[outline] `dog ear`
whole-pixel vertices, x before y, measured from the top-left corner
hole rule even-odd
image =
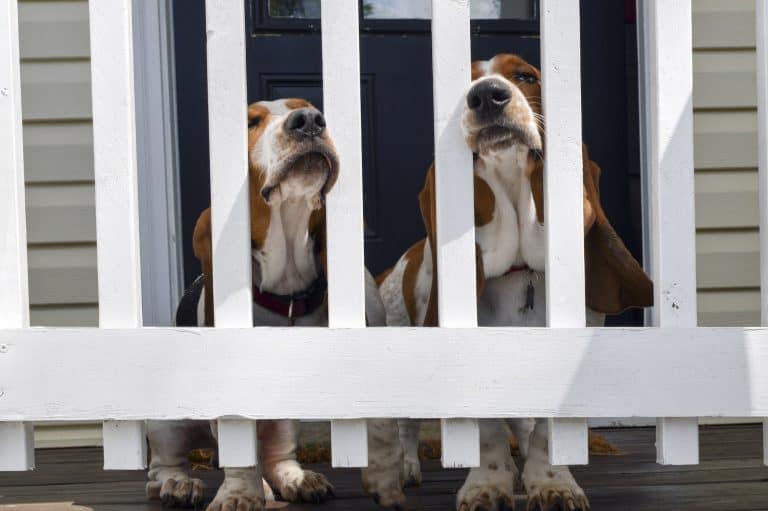
[[[584,144],[583,151],[584,228],[585,234],[585,283],[586,305],[595,311],[608,314],[617,314],[631,307],[646,307],[653,305],[653,285],[638,262],[626,247],[608,220],[601,205],[599,189],[600,168],[589,157],[587,149]],[[529,177],[538,220],[543,224],[544,218],[544,196],[543,192],[544,160],[540,159],[534,161],[530,168]]]
[[[435,167],[433,163],[428,170],[424,185],[419,195],[419,205],[430,249],[432,261],[432,281],[429,299],[425,315],[423,326],[439,326],[437,295],[437,278],[438,268],[437,264],[436,233]],[[482,259],[482,253],[480,247],[476,243],[476,270],[477,296],[480,296],[484,287],[484,271]],[[476,193],[479,188],[475,185]]]
[[[201,214],[196,223],[193,234],[193,250],[194,254],[199,261],[202,269],[204,281],[204,296],[205,312],[204,325],[209,328],[214,326],[213,280],[212,269],[212,247],[211,224],[211,210],[209,207]]]
[[[585,200],[585,271],[586,305],[595,311],[610,314],[617,314],[631,307],[647,307],[653,305],[653,283],[626,247],[608,220],[602,207],[599,188],[600,169],[595,162],[590,160],[586,146],[583,147],[583,177]]]
[[[430,252],[432,260],[432,280],[429,299],[424,319],[423,326],[438,326],[437,299],[437,260],[435,246],[436,248],[436,227],[435,220],[436,216],[434,164],[432,164],[429,169],[426,176],[425,183],[419,194],[419,206],[427,237],[427,241],[430,246]]]

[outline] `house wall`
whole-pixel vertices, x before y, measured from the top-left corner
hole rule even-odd
[[[88,9],[87,0],[20,0],[19,5],[22,105],[27,213],[30,310],[31,325],[51,326],[94,326],[98,325],[95,219],[91,114]],[[46,424],[35,426],[36,447],[94,445],[101,442],[100,424]]]
[[[759,273],[757,151],[755,16],[753,0],[693,0],[694,88],[693,93],[695,144],[698,304],[700,325],[760,325]]]
[[[86,1],[76,0],[41,1],[21,0],[19,6],[24,153],[25,162],[31,320],[32,325],[75,326],[95,326],[97,322],[97,284],[89,55],[88,5]]]

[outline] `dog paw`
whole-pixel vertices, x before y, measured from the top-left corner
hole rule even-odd
[[[399,511],[405,510],[406,497],[402,490],[403,487],[402,480],[397,473],[397,468],[393,471],[379,470],[373,470],[369,467],[368,469],[363,469],[362,476],[362,482],[364,490],[370,495],[378,505],[384,508]]]
[[[535,486],[529,489],[527,511],[545,511],[549,510],[568,511],[588,511],[590,508],[589,500],[579,486],[571,487],[555,484],[545,484],[540,486]]]
[[[206,511],[264,511],[265,507],[265,500],[263,496],[255,492],[250,492],[246,489],[227,489],[223,484],[213,501],[207,506]]]
[[[412,459],[408,457],[404,459],[403,468],[405,487],[414,486],[419,486],[422,482],[422,474],[420,468],[420,463],[418,459]]]
[[[402,457],[374,457],[369,455],[369,465],[361,471],[363,489],[374,499],[377,504],[387,509],[400,510],[405,509],[406,497],[403,491],[404,484],[402,468],[403,468]]]
[[[220,499],[218,496],[209,504],[206,511],[262,511],[266,508],[263,500],[245,495],[231,495]]]
[[[482,487],[478,486],[467,489],[461,492],[457,500],[457,511],[510,511],[514,510],[514,501],[512,493],[507,488],[499,486],[486,486]]]
[[[469,476],[457,495],[457,511],[509,511],[514,510],[514,500],[513,496],[515,475],[513,471],[483,468],[476,468],[471,470]]]
[[[395,511],[404,511],[406,508],[406,497],[401,490],[380,493],[376,492],[370,493],[375,503],[385,509]]]
[[[531,478],[529,474],[523,474],[528,497],[527,511],[544,511],[551,510],[574,511],[587,511],[591,508],[589,502],[584,492],[579,486],[567,468],[557,467],[547,471],[543,476],[535,479]]]
[[[265,501],[263,484],[261,478],[241,477],[234,475],[226,474],[224,482],[220,486],[214,499],[207,507],[207,511],[263,511],[265,508]]]
[[[159,498],[162,502],[163,507],[176,508],[197,508],[202,502],[204,497],[205,485],[201,480],[190,478],[178,478],[180,479],[168,478],[164,482],[156,481],[151,481],[146,484],[146,493],[149,498]]]
[[[290,478],[281,485],[279,489],[280,496],[287,501],[295,502],[322,503],[334,496],[333,487],[325,477],[324,475],[308,470],[300,470],[297,476]]]

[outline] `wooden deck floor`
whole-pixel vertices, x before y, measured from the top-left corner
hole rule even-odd
[[[761,430],[758,425],[705,427],[701,432],[701,465],[693,467],[662,467],[655,464],[654,429],[602,430],[603,435],[627,453],[616,457],[593,456],[589,466],[576,468],[572,471],[589,496],[594,510],[662,511],[669,510],[723,511],[768,510],[768,469],[761,465]],[[37,456],[38,469],[34,472],[0,474],[0,504],[60,501],[73,501],[97,510],[114,511],[162,510],[160,503],[147,501],[144,495],[145,472],[105,472],[101,470],[102,456],[99,448],[39,450]],[[439,510],[452,509],[456,493],[465,474],[462,470],[443,471],[436,462],[425,464],[425,483],[419,488],[409,490],[410,509]],[[358,470],[332,470],[326,466],[315,466],[316,470],[326,473],[336,488],[337,499],[314,508],[326,510],[373,510],[378,508],[361,491]],[[196,472],[209,482],[211,496],[221,478],[220,471]],[[521,494],[518,509],[525,509]],[[288,511],[310,506],[289,506]]]

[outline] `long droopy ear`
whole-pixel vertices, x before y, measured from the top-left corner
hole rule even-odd
[[[583,146],[583,155],[585,199],[585,216],[590,209],[594,219],[585,234],[586,304],[595,311],[611,314],[617,314],[631,307],[647,307],[653,305],[653,283],[626,247],[609,222],[602,207],[599,188],[600,168],[590,159],[586,146]]]
[[[437,288],[437,276],[436,223],[435,167],[433,163],[428,171],[423,188],[419,194],[419,206],[427,236],[432,260],[432,281],[430,295],[424,320],[423,326],[439,326]],[[476,270],[477,296],[481,295],[484,285],[484,271],[480,247],[476,244]]]
[[[595,162],[590,160],[586,146],[583,146],[584,225],[585,235],[585,289],[587,306],[596,311],[608,314],[617,314],[630,307],[646,307],[653,305],[653,284],[636,260],[628,250],[609,222],[601,205],[599,189],[600,169]],[[539,222],[544,222],[543,181],[543,160],[534,162],[529,175]]]

